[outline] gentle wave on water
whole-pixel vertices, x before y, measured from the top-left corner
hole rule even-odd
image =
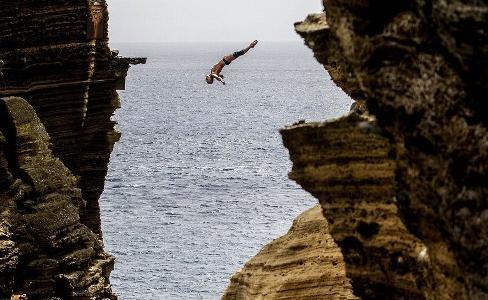
[[[230,277],[267,243],[286,232],[297,215],[315,204],[316,200],[286,177],[291,167],[286,149],[282,145],[278,129],[302,119],[319,121],[340,116],[348,111],[352,101],[330,81],[322,66],[317,63],[308,49],[300,43],[261,43],[257,48],[224,69],[227,85],[206,85],[203,74],[225,54],[242,48],[246,43],[196,44],[128,44],[112,45],[126,55],[149,57],[147,65],[132,67],[127,80],[127,91],[121,92],[122,107],[115,116],[122,139],[116,146],[112,155],[105,190],[101,200],[102,222],[106,248],[117,258],[112,280],[115,292],[123,299],[218,299],[229,282]]]

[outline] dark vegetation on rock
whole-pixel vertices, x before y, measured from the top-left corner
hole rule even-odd
[[[114,258],[103,251],[103,246],[98,236],[80,222],[80,211],[84,206],[81,190],[76,186],[76,179],[60,160],[53,156],[49,137],[31,105],[21,98],[0,98],[0,117],[2,121],[0,128],[0,164],[2,179],[0,199],[1,217],[0,229],[2,233],[0,259],[2,271],[0,291],[2,295],[9,296],[12,291],[17,294],[24,294],[34,298],[46,298],[54,295],[62,298],[79,297],[105,297],[112,298],[108,277],[113,267]]]

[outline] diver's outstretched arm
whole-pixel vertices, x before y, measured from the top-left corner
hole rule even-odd
[[[223,78],[223,76],[220,76],[214,73],[211,75],[211,76],[222,83],[224,85],[226,84]]]

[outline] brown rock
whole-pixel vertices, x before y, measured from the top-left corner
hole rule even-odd
[[[395,149],[393,153],[397,162],[397,197],[400,214],[408,229],[424,242],[429,250],[434,275],[438,277],[438,282],[450,282],[437,291],[449,289],[455,286],[458,291],[467,291],[468,295],[454,297],[479,299],[488,298],[488,253],[488,223],[481,221],[481,214],[487,207],[487,179],[488,153],[485,145],[488,138],[485,113],[486,77],[488,66],[488,39],[486,29],[488,25],[488,3],[478,1],[453,1],[435,0],[429,1],[372,2],[368,1],[340,2],[329,2],[327,13],[329,26],[339,39],[327,41],[329,48],[342,50],[331,55],[340,56],[349,64],[352,74],[360,82],[370,113],[376,116],[379,126],[387,133]]]
[[[345,275],[345,267],[342,255],[328,232],[328,225],[323,215],[319,205],[302,214],[296,219],[288,233],[284,236],[267,245],[238,272],[232,277],[230,285],[222,298],[226,300],[237,299],[243,300],[248,299],[357,299],[353,294],[348,280]]]
[[[340,248],[345,260],[347,277],[352,280],[355,295],[367,299],[394,299],[404,297],[411,299],[424,299],[429,297],[424,288],[432,283],[428,273],[428,256],[425,260],[420,259],[422,251],[426,251],[425,246],[406,229],[398,215],[394,197],[395,193],[395,163],[389,156],[389,141],[376,132],[374,122],[367,118],[353,115],[332,122],[303,124],[290,127],[281,131],[285,146],[289,149],[293,167],[289,176],[318,199],[322,205],[324,214],[329,222],[330,233]]]
[[[19,96],[25,99],[32,105],[51,138],[53,152],[68,168],[78,180],[78,185],[86,202],[86,207],[81,214],[82,222],[101,236],[98,200],[103,190],[107,167],[114,143],[119,139],[120,134],[115,131],[111,117],[120,104],[116,90],[124,87],[124,81],[130,63],[145,63],[144,59],[120,59],[113,55],[108,45],[108,14],[105,1],[57,0],[43,1],[42,5],[33,0],[8,1],[0,7],[0,58],[4,61],[2,83],[0,87],[0,96]]]
[[[393,185],[393,194],[399,215],[409,232],[422,241],[427,250],[421,252],[421,258],[429,258],[429,271],[432,276],[419,286],[424,297],[440,299],[488,299],[487,247],[488,243],[488,224],[483,215],[487,208],[486,200],[488,192],[486,171],[488,164],[486,117],[484,96],[487,91],[486,77],[488,70],[488,41],[486,29],[488,25],[488,4],[481,1],[423,1],[327,1],[327,14],[315,15],[295,27],[337,84],[356,100],[364,100],[370,113],[376,117],[379,131],[389,138],[391,156],[394,160],[395,181]],[[333,180],[341,180],[341,176],[327,177],[332,169],[310,167],[304,170],[301,151],[309,151],[289,139],[291,157],[295,162],[292,177],[314,192],[325,206],[341,202],[324,192],[324,187],[312,183],[326,181],[331,188]],[[324,151],[318,146],[322,142],[316,136],[331,135],[316,128],[309,128],[307,137],[301,141],[306,145],[316,139],[316,160],[321,162]],[[360,197],[369,191],[358,187],[356,192],[346,192],[347,197]],[[338,167],[336,173],[344,172],[354,177],[362,174],[356,170],[352,173],[350,166],[345,169]],[[324,211],[331,222],[338,216],[324,206]],[[381,297],[381,291],[373,290],[366,298]],[[353,215],[345,224],[364,219]],[[340,195],[344,190],[336,185],[334,195]],[[397,244],[392,240],[384,246],[393,249]],[[374,270],[374,266],[365,265],[365,272]],[[387,282],[385,289],[399,287]],[[354,291],[361,283],[353,279]],[[333,225],[330,230],[335,238]],[[360,139],[348,143],[359,143]]]
[[[362,100],[364,96],[360,88],[358,80],[352,73],[349,65],[344,59],[343,55],[334,55],[340,50],[333,47],[337,47],[336,43],[327,42],[332,39],[337,39],[326,20],[326,12],[311,14],[302,22],[295,23],[295,30],[304,40],[306,45],[313,50],[315,58],[323,65],[336,85],[340,87],[344,91],[353,99],[357,101]]]
[[[0,222],[0,267],[2,271],[0,294],[8,296],[25,294],[30,298],[44,299],[55,296],[67,299],[82,297],[93,299],[109,298],[114,299],[109,282],[109,274],[113,267],[114,258],[104,252],[98,236],[80,222],[79,214],[84,204],[80,191],[76,186],[76,181],[71,172],[51,153],[49,137],[34,110],[26,101],[20,98],[12,97],[0,99],[0,119],[4,121],[0,125],[0,150],[1,172],[11,178],[9,188],[5,184],[0,191],[2,224]],[[64,279],[72,276],[77,273],[80,279],[76,282],[70,282]]]

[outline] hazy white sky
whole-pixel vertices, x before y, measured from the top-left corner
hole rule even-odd
[[[293,22],[304,19],[308,13],[319,12],[321,8],[321,0],[108,0],[110,17],[110,38],[112,42],[154,42],[177,41],[249,41],[255,39],[267,41],[290,41],[299,39],[293,29]]]

